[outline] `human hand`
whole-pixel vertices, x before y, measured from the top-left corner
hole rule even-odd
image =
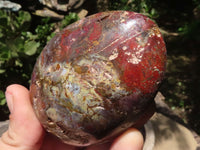
[[[24,87],[20,85],[12,85],[7,88],[6,92],[6,96],[7,102],[10,112],[10,117],[9,115],[10,122],[8,130],[4,133],[0,139],[0,149],[3,150],[79,150],[80,148],[65,144],[55,137],[45,132],[45,131],[36,117],[32,108],[29,95],[29,91]],[[84,150],[122,150],[141,150],[143,145],[143,137],[139,131],[133,128],[131,128],[115,139],[109,143],[98,145],[89,146]]]

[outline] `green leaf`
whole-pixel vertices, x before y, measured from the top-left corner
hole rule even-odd
[[[19,57],[19,52],[23,51],[24,47],[24,40],[20,37],[18,37],[14,39],[12,40],[13,39],[9,39],[6,41],[8,52],[10,52],[10,57],[13,57],[11,58],[15,57]]]
[[[18,60],[15,60],[15,66],[17,66],[22,67],[23,65],[23,64],[20,59],[16,59]]]
[[[72,23],[78,20],[79,20],[79,18],[77,14],[78,13],[69,13],[69,15],[65,16],[61,23],[61,25],[62,23],[61,28],[63,28]]]
[[[24,32],[21,33],[21,34],[25,39],[34,40],[37,38],[37,35],[35,35],[28,31]]]
[[[12,42],[13,46],[13,49],[11,49],[17,52],[19,52],[23,51],[24,45],[24,39],[20,36],[18,37]]]
[[[24,49],[25,54],[29,56],[34,55],[37,51],[37,49],[40,45],[40,43],[38,43],[40,42],[30,41],[26,43],[25,42]]]
[[[6,103],[5,95],[3,91],[0,90],[0,106],[7,104]]]
[[[0,59],[1,61],[5,61],[10,59],[10,52],[6,46],[5,45],[1,45],[0,52]]]
[[[23,30],[25,29],[26,31],[27,26],[31,20],[31,16],[29,12],[23,11],[19,11],[19,15],[20,16],[16,17],[16,24],[15,25],[19,28]]]
[[[4,69],[0,69],[0,74],[2,74],[7,70]]]
[[[1,28],[0,30],[0,38],[1,38],[5,35],[1,32]]]
[[[31,16],[29,12],[23,11],[19,11],[19,14],[18,21],[27,22],[29,22],[31,20]]]

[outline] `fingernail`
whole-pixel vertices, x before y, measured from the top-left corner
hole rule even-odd
[[[6,91],[5,95],[6,95],[7,104],[11,114],[13,111],[13,96],[10,92]]]

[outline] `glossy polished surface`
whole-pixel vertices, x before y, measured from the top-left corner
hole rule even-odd
[[[62,32],[57,34],[47,45],[42,52],[36,63],[32,76],[32,80],[30,88],[32,104],[38,118],[47,130],[57,136],[66,143],[79,146],[85,146],[108,140],[110,137],[118,135],[129,127],[134,126],[142,126],[149,118],[153,113],[154,97],[164,74],[166,59],[166,50],[164,41],[156,24],[147,17],[137,13],[124,11],[113,11],[100,13],[90,16],[66,27]]]

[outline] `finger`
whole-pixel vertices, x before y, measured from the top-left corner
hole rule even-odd
[[[54,136],[49,133],[47,133],[45,137],[45,139],[43,143],[42,148],[39,150],[79,150],[79,148],[77,147],[73,147],[75,146],[68,145],[62,142],[58,138]]]
[[[11,113],[9,117],[10,118],[10,122],[8,130],[2,136],[0,140],[0,147],[4,150],[4,149],[15,150],[22,150],[20,149],[27,150],[39,150],[44,135],[44,131],[41,125],[35,115],[32,107],[30,101],[29,92],[25,87],[18,85],[12,85],[7,88],[6,93],[6,97],[8,106]]]
[[[142,150],[143,144],[143,137],[141,133],[136,129],[134,128],[130,128],[132,129],[129,129],[121,135],[114,140],[113,143],[110,142],[102,144],[94,145],[88,147],[87,150]]]
[[[108,143],[99,144],[90,146],[85,150],[109,150],[110,146],[111,146],[111,142],[106,142]]]
[[[111,146],[110,150],[123,150],[121,149],[126,150],[142,150],[143,144],[143,137],[141,133],[136,129],[134,128],[130,128],[132,129],[129,129],[116,139]]]

